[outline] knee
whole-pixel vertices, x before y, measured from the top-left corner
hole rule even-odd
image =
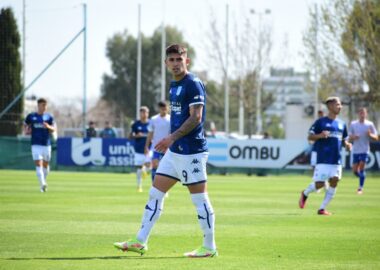
[[[317,190],[325,186],[325,182],[315,182],[315,186]]]

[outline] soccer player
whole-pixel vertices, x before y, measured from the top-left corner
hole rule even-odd
[[[349,142],[346,124],[341,120],[337,118],[340,112],[342,107],[340,99],[337,97],[328,97],[325,103],[328,109],[328,116],[320,118],[314,122],[309,131],[308,141],[309,140],[315,141],[315,149],[317,153],[317,161],[314,172],[313,179],[314,180],[301,194],[299,201],[299,207],[304,208],[307,199],[310,193],[314,192],[325,186],[325,181],[329,181],[329,186],[326,191],[324,199],[317,213],[320,215],[331,215],[331,213],[326,210],[326,207],[335,195],[337,186],[341,176],[342,171],[341,152],[342,145],[346,146],[346,150],[350,151],[352,146]]]
[[[369,149],[370,151],[369,145],[370,139],[378,140],[378,134],[376,129],[374,125],[371,121],[367,120],[367,108],[360,108],[358,112],[359,119],[352,122],[349,129],[349,133],[350,139],[353,143],[353,172],[359,179],[359,186],[357,192],[359,195],[362,194],[365,180],[366,176],[365,171],[365,165],[368,157]]]
[[[163,139],[156,145],[155,150],[161,152],[167,151],[158,166],[154,182],[149,195],[142,220],[142,225],[136,237],[125,242],[115,243],[115,247],[124,251],[131,251],[143,254],[148,250],[148,239],[152,228],[162,213],[165,193],[179,181],[188,188],[193,203],[196,209],[199,223],[203,233],[203,245],[193,251],[184,254],[184,256],[201,258],[218,256],[214,236],[214,223],[215,219],[214,212],[207,193],[207,182],[206,164],[208,156],[208,149],[206,140],[204,136],[204,124],[206,112],[206,95],[204,85],[200,79],[188,72],[187,67],[191,61],[187,56],[187,49],[181,45],[173,44],[166,49],[166,57],[165,62],[174,79],[171,83],[170,87],[171,125],[171,134]]]
[[[32,113],[28,114],[24,122],[25,134],[31,134],[31,144],[32,156],[35,163],[37,177],[39,181],[40,187],[41,192],[47,192],[47,176],[49,172],[49,163],[51,156],[51,143],[50,134],[55,131],[55,123],[53,117],[48,113],[46,113],[47,107],[47,100],[43,98],[37,99],[37,112]]]
[[[160,160],[161,160],[164,155],[164,152],[159,152],[154,149],[157,143],[170,134],[170,116],[168,113],[168,107],[165,101],[158,102],[159,114],[152,117],[148,126],[148,131],[149,131],[145,145],[145,155],[149,155],[150,148],[153,148],[153,154],[151,164],[152,165],[151,169],[151,173],[152,181],[154,181],[154,176]]]
[[[106,121],[105,123],[105,127],[100,133],[100,137],[105,138],[115,138],[117,137],[115,129],[113,128],[110,122]]]
[[[135,121],[132,125],[130,134],[129,139],[134,140],[135,158],[135,165],[137,169],[136,172],[137,182],[137,186],[138,192],[142,192],[142,178],[146,173],[146,167],[149,167],[150,163],[149,156],[144,153],[145,149],[145,145],[148,133],[149,117],[149,110],[147,106],[142,106],[139,111],[140,115],[140,119]]]

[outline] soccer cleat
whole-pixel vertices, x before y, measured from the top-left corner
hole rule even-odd
[[[362,195],[363,194],[363,190],[360,188],[358,188],[357,193],[358,195]]]
[[[201,246],[203,247],[201,247],[190,252],[184,253],[185,258],[186,257],[193,258],[199,258],[214,257],[218,256],[218,253],[216,249],[214,250],[208,248]]]
[[[43,185],[40,190],[42,193],[47,192],[47,185]]]
[[[304,191],[302,191],[300,196],[299,203],[299,207],[302,209],[305,207],[306,201],[308,197],[304,195]]]
[[[317,213],[319,214],[317,215],[323,215],[328,216],[332,215],[332,213],[327,211],[328,210],[323,209],[319,209]]]
[[[130,239],[125,242],[116,242],[114,243],[114,247],[118,249],[124,251],[122,252],[130,251],[138,253],[141,255],[142,255],[148,250],[147,245],[145,245],[141,242],[138,240],[134,238],[135,239]]]
[[[143,190],[142,187],[139,187],[137,191],[140,193],[144,191]]]

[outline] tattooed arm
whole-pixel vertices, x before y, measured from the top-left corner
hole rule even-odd
[[[166,137],[157,144],[155,148],[157,151],[164,152],[172,145],[175,141],[191,132],[195,127],[201,123],[203,110],[203,104],[196,104],[192,106],[190,106],[190,115],[184,123],[173,133]]]

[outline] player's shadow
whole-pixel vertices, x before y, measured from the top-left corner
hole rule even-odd
[[[115,260],[136,259],[154,259],[152,260],[159,259],[181,259],[186,257],[178,256],[155,257],[139,256],[95,256],[93,257],[42,257],[35,257],[25,258],[19,257],[21,258],[4,258],[4,260],[24,261],[33,260],[42,260],[63,261],[72,260],[74,261],[79,260],[77,261],[84,260]]]

